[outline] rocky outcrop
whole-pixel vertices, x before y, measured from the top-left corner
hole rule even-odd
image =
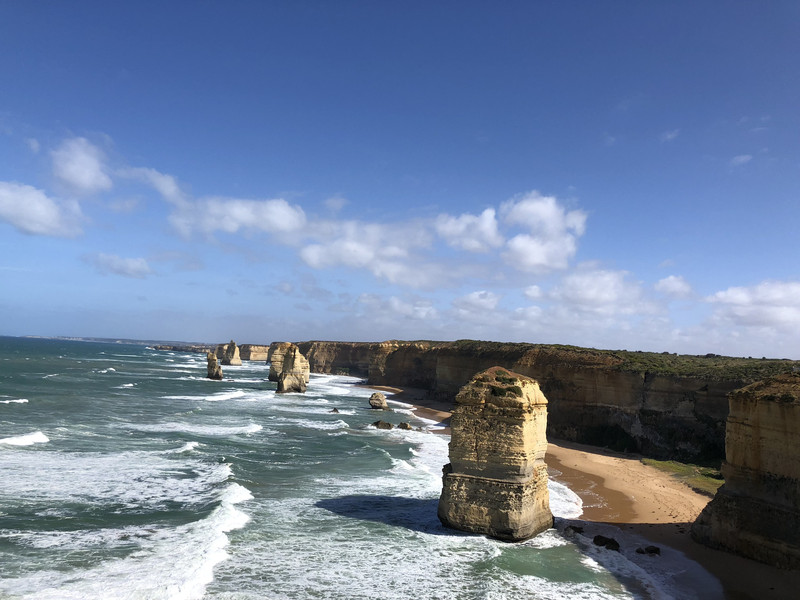
[[[268,357],[269,346],[263,345],[243,344],[239,346],[240,352],[240,358],[244,361],[266,361]]]
[[[562,439],[642,453],[649,456],[690,461],[724,458],[725,419],[728,413],[727,393],[772,374],[789,370],[798,363],[786,360],[740,359],[712,355],[696,356],[601,350],[552,345],[498,343],[463,340],[454,342],[406,342],[394,340],[377,343],[303,342],[301,348],[308,349],[311,371],[324,373],[343,372],[367,377],[369,384],[422,388],[438,399],[452,401],[460,388],[476,373],[496,365],[537,380],[548,399],[548,435]]]
[[[269,379],[272,379],[274,373],[277,383],[277,393],[299,392],[303,394],[306,390],[310,375],[309,364],[296,345],[290,343],[286,349],[282,348],[279,358],[277,362],[278,367],[276,370],[276,362],[271,363]]]
[[[221,366],[219,365],[217,357],[215,353],[209,351],[207,354],[207,378],[215,380],[223,380],[223,375]]]
[[[384,394],[380,392],[375,392],[370,396],[369,401],[370,406],[372,409],[385,410],[390,410]]]
[[[217,349],[217,356],[221,358],[221,365],[237,366],[241,366],[242,362],[240,356],[239,349],[234,341],[232,339],[229,344],[220,345]]]
[[[279,373],[282,371],[283,359],[285,352],[294,345],[289,342],[273,342],[269,347],[267,361],[270,365],[270,369],[267,380],[277,382]]]
[[[443,486],[438,509],[439,518],[445,526],[510,541],[524,540],[552,527],[553,519],[549,505],[548,476],[544,458],[546,448],[547,401],[536,382],[529,378],[494,367],[476,376],[458,392],[451,422],[450,463],[444,467]]]
[[[727,420],[726,457],[722,470],[725,482],[692,527],[692,536],[699,542],[784,568],[800,569],[800,373],[789,373],[752,384],[730,394],[730,413]]]

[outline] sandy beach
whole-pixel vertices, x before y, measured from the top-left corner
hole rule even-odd
[[[797,597],[800,586],[800,571],[782,570],[725,552],[711,549],[692,541],[689,532],[691,524],[710,500],[669,475],[642,463],[638,455],[617,453],[596,447],[555,440],[550,440],[546,460],[552,478],[566,485],[582,499],[584,512],[580,519],[589,527],[592,523],[613,525],[624,531],[644,537],[655,545],[673,548],[698,563],[721,582],[728,600],[784,600]],[[389,399],[413,404],[416,415],[442,424],[433,431],[448,433],[451,404],[429,400],[424,390],[369,386],[392,394]]]

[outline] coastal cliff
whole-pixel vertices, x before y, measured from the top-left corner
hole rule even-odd
[[[730,394],[730,413],[727,420],[726,457],[722,470],[726,481],[692,527],[692,535],[699,542],[784,568],[800,569],[800,443],[800,373],[789,373],[752,384]]]
[[[529,378],[494,367],[475,376],[457,394],[451,423],[450,462],[443,470],[443,488],[438,507],[439,518],[445,526],[510,541],[525,540],[551,527],[554,520],[549,508],[548,474],[544,459],[547,448],[546,430],[547,402],[537,383]]]
[[[269,346],[263,345],[243,344],[239,347],[240,351],[240,356],[241,360],[254,361],[266,361],[268,357]]]
[[[366,377],[368,384],[421,388],[437,399],[452,402],[459,390],[477,373],[496,365],[537,380],[548,399],[548,433],[550,437],[638,452],[654,457],[694,461],[721,459],[724,455],[725,420],[728,413],[727,394],[749,383],[792,368],[794,361],[720,357],[715,355],[695,356],[587,349],[568,346],[500,343],[473,341],[439,342],[422,341],[408,342],[393,340],[379,343],[303,342],[298,344],[308,358],[312,372],[340,373]]]

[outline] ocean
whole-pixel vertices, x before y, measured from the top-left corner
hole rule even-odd
[[[676,587],[687,564],[681,556],[665,557],[656,570],[651,557],[600,550],[581,535],[569,537],[563,529],[581,515],[581,499],[560,483],[550,481],[551,504],[558,526],[524,543],[510,544],[443,528],[436,517],[442,467],[447,461],[449,436],[434,432],[437,424],[415,417],[409,406],[389,400],[393,413],[378,413],[368,408],[369,391],[351,377],[312,374],[307,393],[276,395],[264,362],[224,367],[224,381],[207,380],[205,355],[158,351],[142,345],[0,337],[0,599],[57,599],[367,599],[594,599],[690,597]],[[408,421],[415,430],[379,430],[369,425],[379,418],[395,423]]]

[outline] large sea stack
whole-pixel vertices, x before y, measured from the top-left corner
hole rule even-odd
[[[310,376],[309,364],[296,345],[290,344],[283,353],[279,364],[281,369],[276,372],[277,386],[277,393],[299,392],[305,393]],[[275,370],[275,361],[271,365],[269,378],[271,379]]]
[[[443,490],[439,501],[438,516],[445,526],[509,541],[521,541],[552,527],[553,519],[549,504],[548,476],[544,458],[547,447],[546,433],[547,401],[534,379],[493,367],[473,377],[457,394],[451,424],[450,463],[444,467]]]
[[[222,380],[223,376],[222,369],[218,362],[216,354],[212,352],[207,352],[207,378],[215,380]]]
[[[726,460],[721,468],[726,481],[692,526],[692,536],[699,542],[780,567],[800,569],[800,373],[788,373],[751,384],[729,395],[730,410],[726,430]]]

